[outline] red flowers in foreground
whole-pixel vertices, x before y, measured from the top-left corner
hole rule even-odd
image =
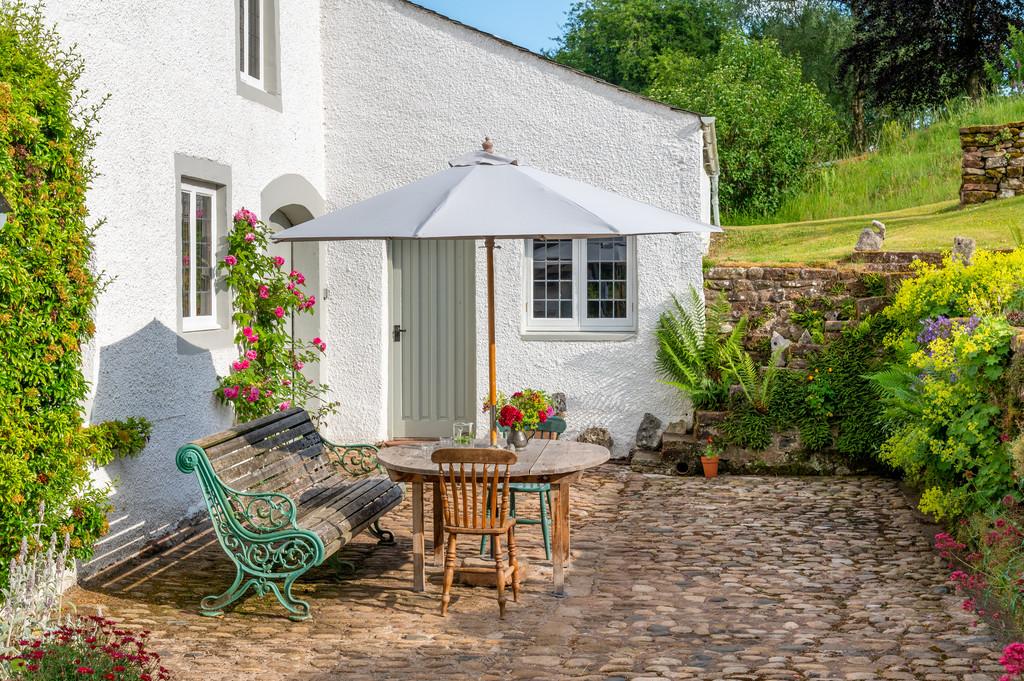
[[[147,650],[149,631],[138,632],[120,628],[115,622],[101,617],[82,617],[44,633],[40,638],[33,640],[20,640],[14,654],[0,655],[0,666],[15,672],[32,672],[34,677],[53,679],[61,678],[104,679],[111,681],[133,680],[164,681],[170,679],[170,672],[159,664],[161,656]]]
[[[517,427],[523,422],[524,416],[523,412],[510,403],[501,408],[498,417],[498,422],[501,426],[509,428]]]

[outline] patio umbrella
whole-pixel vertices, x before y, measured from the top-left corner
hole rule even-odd
[[[494,408],[496,397],[496,366],[493,253],[496,239],[562,239],[720,231],[719,228],[577,181],[519,164],[515,159],[494,153],[489,137],[481,150],[451,162],[446,170],[277,233],[273,238],[278,242],[384,239],[484,239],[486,244],[488,298],[490,441],[493,447],[497,442]]]

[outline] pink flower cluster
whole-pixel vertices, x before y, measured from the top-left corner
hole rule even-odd
[[[225,399],[232,400],[236,399],[238,397],[240,390],[240,386],[236,385],[235,386],[227,387],[223,389],[223,394]]]
[[[279,410],[281,411],[285,411],[291,408],[291,404],[290,401],[284,401],[279,404]]]
[[[250,226],[255,227],[258,221],[257,216],[251,211],[243,207],[236,212],[233,217],[234,222],[238,222],[243,221],[249,224]]]
[[[245,398],[248,402],[253,403],[259,400],[260,394],[260,390],[255,386],[250,386],[245,392]]]
[[[236,361],[232,363],[232,369],[236,372],[244,371],[249,368],[250,364],[249,359],[241,359],[243,360]]]
[[[285,264],[285,259],[281,256],[276,256],[272,259],[276,267],[280,268],[281,267]]]
[[[327,345],[321,338],[317,337],[313,339],[312,344],[315,347],[321,352],[325,352]]]
[[[248,327],[244,327],[242,333],[246,340],[251,344],[257,344],[259,339],[258,335],[251,327],[247,326]]]
[[[305,279],[304,275],[300,272],[296,270],[292,270],[289,274],[289,278],[293,281],[300,285],[305,285]]]
[[[224,259],[224,261],[227,265],[232,267],[237,264],[237,258],[233,255],[227,255]]]
[[[1002,656],[999,661],[1007,673],[1000,677],[1000,681],[1014,681],[1021,678],[1024,673],[1024,643],[1019,642],[1015,642],[1008,645],[1004,648]]]
[[[256,236],[253,232],[249,232],[245,234],[244,239],[247,243],[251,243],[255,241]]]
[[[938,551],[941,557],[948,559],[952,558],[954,553],[960,552],[966,548],[965,545],[955,540],[952,536],[944,532],[936,534],[934,538],[935,543],[935,547]]]
[[[269,287],[265,285],[261,285],[258,290],[258,294],[261,299],[265,299],[269,298]]]

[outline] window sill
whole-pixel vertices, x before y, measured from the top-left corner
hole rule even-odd
[[[542,330],[525,330],[520,332],[520,337],[525,341],[604,342],[620,342],[634,340],[637,336],[636,330],[620,331],[578,330],[574,331]]]
[[[220,331],[224,328],[220,325],[215,323],[210,323],[208,324],[182,325],[181,332],[185,334]]]
[[[243,79],[239,71],[236,80],[236,93],[244,98],[267,107],[278,112],[282,112],[283,110],[281,95],[253,85]]]

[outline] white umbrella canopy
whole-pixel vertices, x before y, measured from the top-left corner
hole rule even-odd
[[[493,145],[488,137],[482,149],[451,162],[446,170],[314,219],[276,234],[273,239],[278,242],[382,239],[485,239],[487,248],[488,304],[491,426],[490,441],[495,446],[497,437],[493,408],[496,398],[496,355],[494,325],[493,251],[495,239],[545,238],[550,239],[611,237],[652,234],[708,233],[722,231],[717,227],[581,182],[518,164],[514,159],[493,153]]]

